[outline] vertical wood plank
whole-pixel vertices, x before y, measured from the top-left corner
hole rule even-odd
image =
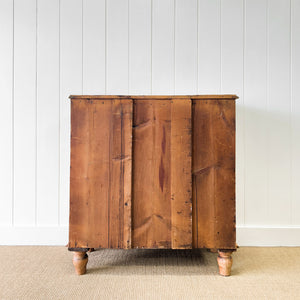
[[[70,187],[70,208],[69,231],[69,247],[88,247],[89,236],[91,235],[89,225],[95,225],[93,216],[89,216],[89,206],[93,207],[94,193],[99,190],[94,189],[90,189],[90,183],[93,187],[93,177],[90,178],[91,174],[89,167],[89,161],[94,157],[90,157],[90,144],[91,136],[89,120],[90,115],[89,102],[82,100],[77,101],[72,101],[71,106],[71,152]],[[99,244],[102,236],[98,236]],[[101,209],[98,213],[100,218],[101,211]]]
[[[268,8],[268,37],[269,45],[268,49],[269,61],[269,96],[268,103],[269,107],[268,132],[269,143],[268,148],[269,174],[269,212],[270,216],[268,223],[274,225],[280,224],[287,225],[291,223],[291,193],[290,189],[291,185],[291,150],[290,146],[291,142],[291,136],[290,132],[291,128],[290,119],[291,102],[290,61],[290,1],[280,0],[269,1]]]
[[[214,175],[214,185],[215,193],[214,197],[215,209],[215,233],[216,248],[236,248],[236,227],[235,194],[235,100],[219,100],[215,106],[214,118],[212,123],[214,135],[214,144],[215,158],[218,165]]]
[[[72,100],[72,139],[71,162],[71,187],[70,228],[69,247],[118,248],[131,248],[131,181],[132,117],[132,100],[90,100]]]
[[[108,201],[109,205],[108,220],[109,233],[108,231],[108,248],[119,248],[119,244],[121,229],[120,231],[122,225],[120,221],[120,217],[121,213],[119,204],[122,197],[122,178],[122,167],[120,163],[122,156],[122,142],[122,118],[120,117],[121,111],[121,106],[120,101],[117,99],[111,101],[110,128],[110,136],[109,140],[110,146],[109,185],[109,192],[110,190]]]
[[[133,127],[133,175],[133,247],[158,248],[169,248],[171,245],[171,234],[170,171],[170,101],[162,100],[146,100],[138,100],[135,104]],[[149,185],[149,189],[144,188]]]
[[[291,186],[292,208],[291,206],[292,214],[292,224],[296,225],[300,225],[300,184],[299,186],[300,178],[300,155],[299,157],[300,149],[300,84],[299,86],[300,78],[300,7],[300,0],[292,0],[291,13],[292,11],[291,28],[292,32],[291,33],[291,48],[291,66],[292,70],[291,75],[292,76],[291,81],[292,94],[291,103],[292,114],[291,119],[291,135],[292,141],[291,145],[292,149],[291,154],[292,165],[291,176]]]
[[[123,246],[121,242],[122,248],[131,248],[132,242],[132,136],[133,114],[133,100],[122,100],[122,115],[121,113],[122,121],[122,144],[121,163],[123,174],[123,198],[120,202],[120,206],[123,205]]]
[[[9,0],[0,1],[0,28],[1,44],[0,67],[0,88],[2,96],[0,115],[0,138],[1,142],[0,153],[0,186],[3,199],[1,202],[0,219],[0,225],[12,225],[13,219],[13,140],[13,59],[14,61],[13,53],[13,25],[14,19],[13,2]]]
[[[151,228],[153,236],[152,244],[154,248],[171,248],[171,186],[170,170],[171,164],[171,154],[170,150],[171,144],[171,138],[170,134],[171,128],[171,105],[170,101],[161,100],[156,100],[152,102],[153,110],[153,123],[152,128],[153,132],[152,157],[152,162],[154,171],[153,175],[152,190],[152,223],[153,228]]]
[[[132,117],[131,110],[132,109],[131,100],[124,100],[114,99],[112,103],[110,139],[110,151],[111,155],[110,162],[110,193],[108,201],[109,201],[109,248],[126,248],[130,247],[130,229],[131,225],[130,218],[130,206],[131,190],[131,148],[132,150],[131,137],[132,125],[131,121]],[[124,232],[126,232],[126,238],[125,240]]]
[[[205,94],[205,93],[210,94],[220,93],[221,74],[220,70],[221,66],[220,43],[220,0],[200,0],[198,7],[198,93]]]
[[[90,180],[90,196],[88,200],[89,211],[88,214],[89,218],[87,222],[92,229],[88,234],[90,246],[103,247],[107,248],[109,243],[109,207],[110,185],[110,160],[111,156],[110,151],[110,145],[111,119],[112,105],[110,101],[99,101],[89,101],[89,131],[91,135],[89,142],[90,147],[88,150],[89,168],[88,177]],[[88,102],[86,99],[82,101]]]
[[[198,61],[197,54],[197,32],[198,28],[197,17],[197,0],[176,0],[175,13],[175,84],[175,94],[197,94],[197,65]]]
[[[142,187],[147,186],[152,187],[154,178],[154,166],[152,162],[153,155],[152,152],[152,145],[154,138],[153,124],[154,114],[153,105],[151,101],[134,101],[133,120],[133,182],[132,217],[132,247],[146,247],[153,245],[153,237],[151,229],[153,225],[152,222],[152,203],[153,199],[152,192],[152,188],[146,189]],[[142,163],[134,163],[136,162],[144,162]],[[149,201],[145,201],[146,198]]]
[[[105,7],[105,0],[83,0],[83,39],[82,43],[83,53],[83,94],[105,94],[105,54],[106,43],[105,38],[105,34],[106,30],[105,25],[106,20]]]
[[[238,179],[236,185],[236,194],[237,224],[241,225],[244,224],[244,186],[245,182],[244,173],[244,119],[244,112],[243,83],[244,76],[243,72],[244,62],[244,48],[244,1],[236,0],[223,0],[221,7],[221,74],[222,88],[221,92],[225,94],[235,94],[239,96],[236,106],[237,111],[236,116],[236,142],[237,140],[236,149],[236,176]]]
[[[192,248],[192,175],[191,171],[192,165],[192,143],[191,139],[192,125],[191,103],[191,99],[173,99],[171,102],[171,162],[170,170],[171,186],[171,224],[172,228],[171,235],[171,247],[177,249]]]
[[[267,42],[266,38],[267,34],[267,1],[256,0],[254,1],[245,1],[245,26],[244,81],[245,129],[245,225],[268,224],[268,202],[267,198],[268,184],[268,150],[267,127],[268,112],[267,111]]]
[[[37,225],[57,225],[59,221],[58,219],[59,179],[59,87],[59,0],[51,1],[44,0],[38,2],[37,31],[37,113],[37,205]]]
[[[31,0],[27,1],[17,0],[14,3],[14,172],[14,224],[19,226],[26,225],[35,225],[36,219],[36,0]]]
[[[151,0],[131,0],[129,4],[129,94],[151,94]]]
[[[233,249],[236,247],[235,242],[236,237],[235,230],[235,102],[232,100],[194,100],[193,109],[193,126],[194,130],[193,135],[193,182],[194,186],[193,201],[193,227],[194,231],[193,235],[193,247],[199,247]]]
[[[193,230],[193,248],[202,247],[215,247],[214,234],[215,230],[214,225],[214,173],[213,167],[216,163],[212,149],[208,146],[213,145],[212,119],[208,105],[208,101],[203,102],[193,100],[193,159],[192,163],[193,185],[193,209],[192,214]]]
[[[107,94],[128,94],[128,0],[111,0],[107,2],[107,50],[106,52],[107,56],[106,60],[107,68],[106,81],[107,79]]]
[[[60,83],[60,157],[59,161],[60,167],[60,200],[59,219],[61,225],[67,225],[69,218],[68,214],[69,208],[69,199],[70,159],[70,103],[68,98],[70,94],[82,94],[82,0],[61,0],[60,3]]]
[[[185,146],[191,144],[190,100],[174,100],[175,104],[168,100],[150,100],[137,100],[134,104],[133,137],[133,217],[132,225],[133,227],[132,246],[139,248],[191,248],[191,204],[190,200],[191,192],[191,180],[190,151]],[[144,188],[149,185],[149,189]]]
[[[174,94],[175,87],[174,82],[174,0],[168,0],[162,1],[158,0],[152,0],[152,94]]]

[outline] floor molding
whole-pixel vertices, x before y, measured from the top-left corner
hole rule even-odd
[[[0,245],[66,245],[68,241],[68,226],[38,227],[27,227],[0,227]],[[241,226],[237,226],[237,244],[240,246],[300,246],[300,226],[290,227],[263,227]]]
[[[240,246],[300,246],[300,226],[276,227],[263,227],[241,226],[237,226],[237,244]]]
[[[68,241],[68,227],[66,226],[36,227],[23,226],[25,227],[0,227],[0,245],[46,245],[50,246],[61,245],[66,245]]]

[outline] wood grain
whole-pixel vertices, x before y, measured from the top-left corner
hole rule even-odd
[[[117,100],[92,101],[94,100],[72,101],[72,114],[71,160],[70,193],[70,228],[69,247],[110,248],[130,248],[131,220],[130,200],[131,196],[131,156],[132,104],[131,100]]]
[[[73,264],[75,268],[75,271],[77,275],[82,275],[86,273],[86,266],[88,262],[88,255],[85,253],[87,252],[74,252],[73,257]]]
[[[170,219],[170,201],[169,176],[165,170],[169,168],[170,136],[169,138],[170,126],[170,108],[167,101],[152,101],[142,100],[134,103],[133,138],[133,223],[132,247],[144,248],[157,248],[170,246],[170,230],[171,226]]]
[[[192,248],[192,175],[191,171],[192,165],[192,146],[191,135],[192,131],[191,124],[191,99],[173,99],[171,103],[171,187],[171,224],[172,222],[171,242],[172,248],[179,249]]]
[[[115,99],[112,103],[111,121],[109,134],[110,134],[110,160],[109,196],[109,215],[108,219],[109,223],[109,241],[108,248],[130,248],[131,232],[131,166],[132,156],[131,152],[132,148],[132,101]]]
[[[235,102],[226,100],[193,101],[193,211],[193,248],[210,248],[235,249],[236,245],[235,241],[236,237],[235,226]]]
[[[235,102],[233,98],[225,99],[191,99],[186,96],[177,96],[173,99],[141,98],[131,100],[128,96],[104,99],[72,99],[72,110],[70,218],[70,236],[69,249],[108,248],[188,248],[235,249]]]
[[[90,138],[88,141],[89,146],[88,153],[78,153],[82,156],[87,155],[89,160],[86,162],[88,165],[88,186],[89,196],[86,200],[89,209],[88,218],[88,240],[85,246],[94,247],[108,247],[108,234],[109,230],[108,215],[110,183],[109,179],[110,173],[110,145],[108,141],[111,139],[110,128],[112,116],[111,117],[112,104],[107,101],[100,102],[86,101],[88,106],[89,114],[89,128]],[[74,161],[74,163],[74,169],[76,166]],[[71,167],[73,162],[71,161]]]
[[[219,250],[217,259],[219,268],[219,274],[223,276],[230,276],[231,272],[231,268],[232,266],[233,260],[231,256],[232,252],[230,249],[229,251],[223,250]]]
[[[88,247],[89,233],[88,199],[89,189],[88,174],[89,146],[90,137],[89,124],[89,103],[86,101],[78,101],[74,104],[72,100],[71,105],[71,160],[70,179],[70,209],[69,232],[69,248]]]
[[[190,199],[191,189],[191,141],[191,133],[190,126],[191,122],[190,105],[190,100],[154,100],[140,100],[134,102],[133,139],[133,240],[132,247],[147,248],[191,248],[192,241],[191,230],[191,203]],[[188,144],[183,145],[184,141]]]

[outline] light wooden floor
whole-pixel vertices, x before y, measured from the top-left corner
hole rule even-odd
[[[210,253],[205,250],[196,251],[144,250],[100,250],[89,254],[88,273],[82,276],[75,275],[71,260],[73,255],[64,247],[14,247],[0,246],[0,299],[125,299],[256,299],[300,299],[300,248],[257,248],[243,247],[233,254],[234,263],[231,277],[222,277],[217,274],[216,254]]]

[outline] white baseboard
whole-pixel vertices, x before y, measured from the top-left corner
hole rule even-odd
[[[61,245],[65,246],[68,242],[68,227],[66,226],[40,227],[42,226],[36,227],[29,227],[0,227],[0,245],[44,245],[55,246]]]
[[[52,227],[0,227],[0,245],[61,245],[65,246],[68,241],[68,226],[54,226]],[[237,244],[240,246],[300,246],[300,226],[292,227],[261,227],[239,226],[237,228]]]
[[[300,226],[276,227],[261,227],[241,226],[237,226],[237,244],[240,246],[267,246],[265,247],[272,246],[300,246]]]

